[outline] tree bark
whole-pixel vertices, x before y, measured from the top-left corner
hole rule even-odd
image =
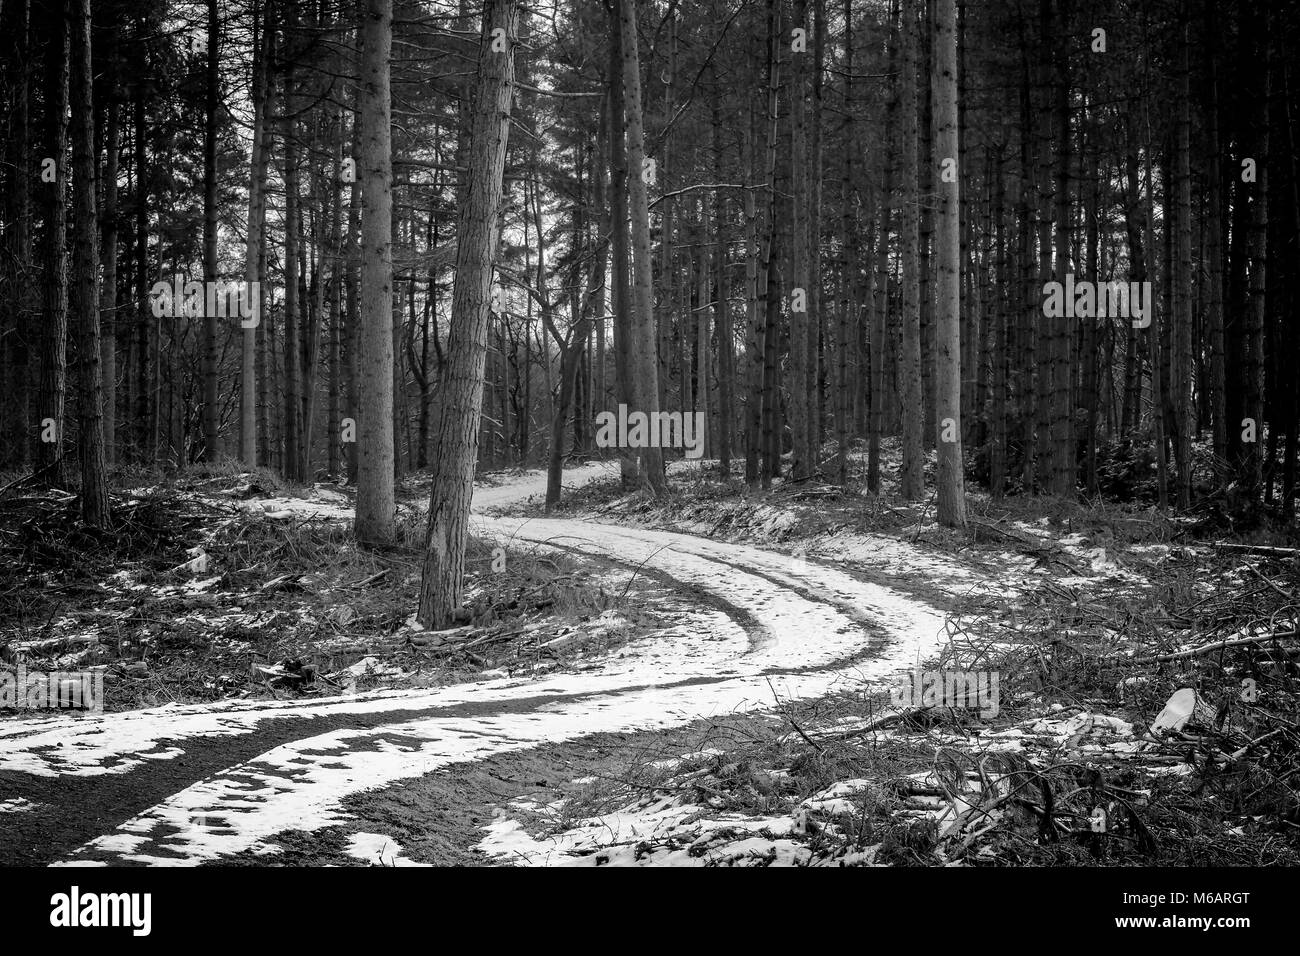
[[[1210,354],[1210,375],[1209,388],[1216,475],[1220,475],[1228,457],[1228,427],[1226,396],[1226,370],[1224,312],[1224,266],[1222,216],[1222,169],[1220,152],[1218,80],[1217,76],[1219,29],[1217,17],[1217,0],[1205,0],[1205,106],[1206,194],[1205,240],[1207,261],[1204,294]]]
[[[206,0],[208,18],[204,140],[204,187],[203,266],[205,289],[212,289],[217,281],[217,233],[218,227],[217,188],[217,131],[220,102],[220,82],[219,63],[221,35],[217,0]],[[202,328],[203,430],[204,439],[203,460],[214,463],[219,456],[218,437],[219,424],[217,316],[205,308]]]
[[[630,170],[629,199],[631,218],[634,317],[632,335],[634,373],[633,378],[636,407],[652,420],[659,409],[656,356],[656,332],[652,298],[651,253],[642,110],[642,100],[636,24],[636,0],[620,0],[620,22],[622,67],[627,123],[627,153]],[[640,450],[641,480],[656,496],[667,490],[661,448],[645,447]]]
[[[53,32],[47,41],[45,82],[47,126],[46,141],[42,169],[51,163],[54,179],[48,183],[42,175],[45,220],[42,337],[39,384],[36,407],[37,427],[34,459],[39,483],[59,488],[67,482],[63,460],[66,389],[68,306],[66,234],[66,213],[68,120],[66,116],[69,91],[69,4],[74,0],[56,0],[52,5]]]
[[[814,445],[810,403],[812,384],[810,333],[815,317],[809,313],[812,288],[810,234],[811,196],[808,165],[807,96],[808,53],[795,50],[791,54],[790,102],[791,106],[791,169],[793,200],[791,298],[789,308],[790,355],[790,386],[788,413],[793,442],[791,478],[797,481],[806,479],[812,474]],[[797,27],[806,29],[808,25],[808,0],[796,0],[794,21]]]
[[[1245,417],[1254,423],[1256,441],[1243,447],[1238,473],[1244,491],[1251,502],[1257,501],[1261,490],[1263,454],[1261,447],[1264,434],[1264,339],[1269,209],[1269,156],[1270,45],[1267,14],[1252,6],[1244,12],[1251,41],[1251,66],[1254,78],[1246,149],[1256,165],[1256,180],[1241,198],[1249,197],[1249,304],[1245,322],[1243,368],[1245,403]]]
[[[1175,171],[1176,273],[1172,276],[1175,304],[1171,330],[1172,336],[1174,407],[1177,428],[1174,443],[1177,468],[1177,501],[1179,509],[1188,509],[1191,503],[1192,467],[1192,444],[1197,423],[1192,393],[1194,356],[1193,349],[1194,303],[1193,299],[1190,143],[1191,109],[1190,74],[1190,21],[1184,20],[1180,29],[1181,49],[1175,130]]]
[[[485,0],[469,157],[464,165],[470,170],[464,199],[460,206],[447,373],[436,444],[418,619],[427,627],[438,629],[449,627],[462,604],[464,563],[482,400],[492,273],[498,239],[498,226],[514,79],[513,47],[517,40],[517,0]]]
[[[962,170],[956,168],[958,157],[958,131],[957,46],[955,0],[934,0],[936,14],[932,84],[934,104],[935,146],[931,175],[936,179],[940,205],[936,243],[937,281],[935,319],[935,382],[937,467],[936,471],[938,522],[949,527],[964,527],[966,523],[964,488],[961,411],[960,281],[961,283],[960,198]],[[945,168],[951,159],[953,175],[945,175]]]
[[[620,13],[616,3],[610,10],[610,55],[607,80],[610,88],[609,111],[611,238],[611,294],[614,328],[616,404],[634,406],[635,398],[631,365],[633,327],[630,276],[630,236],[628,218],[628,164],[626,140],[626,94],[623,81]],[[630,490],[638,483],[638,459],[626,449],[618,449],[622,489]]]
[[[360,305],[358,341],[357,480],[356,531],[358,541],[368,545],[385,545],[393,539],[395,510],[393,422],[393,334],[392,198],[390,65],[393,13],[392,0],[366,0],[362,23],[361,93],[358,104],[361,150],[358,173],[362,191]]]
[[[98,281],[99,257],[96,206],[96,160],[94,144],[93,72],[91,42],[91,0],[72,0],[71,47],[71,126],[73,157],[74,253],[70,309],[78,328],[79,453],[81,470],[80,512],[85,525],[104,529],[109,522],[109,502],[107,490],[102,409],[103,398],[101,370]]]
[[[271,21],[265,6],[270,0],[261,0],[262,5],[254,4],[254,59],[252,69],[251,95],[254,117],[250,159],[249,192],[244,278],[257,319],[253,325],[243,327],[241,334],[240,448],[240,458],[247,468],[258,465],[257,444],[257,327],[261,322],[260,267],[264,237],[266,204],[265,195],[269,153],[263,148],[267,115],[266,76],[270,47]]]
[[[900,16],[902,143],[902,262],[903,276],[902,337],[899,373],[902,408],[902,457],[901,494],[908,500],[919,500],[924,494],[923,477],[924,454],[922,434],[924,423],[920,329],[921,294],[919,271],[920,243],[918,209],[920,200],[918,176],[917,22],[915,5],[904,0]]]
[[[110,465],[116,460],[116,342],[118,231],[118,180],[120,144],[120,108],[117,92],[117,24],[109,24],[108,29],[109,38],[106,88],[108,92],[107,114],[104,127],[103,207],[101,211],[102,229],[102,283],[100,296],[101,348],[101,372],[103,387],[102,407],[105,463]]]

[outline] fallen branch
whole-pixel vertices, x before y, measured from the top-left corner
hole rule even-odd
[[[1230,647],[1261,643],[1283,637],[1296,636],[1296,629],[1286,631],[1274,632],[1268,634],[1251,637],[1227,640],[1182,651],[1133,659],[1127,663],[1144,664],[1162,662],[1190,658]]]
[[[1296,549],[1259,545],[1250,545],[1222,542],[1217,542],[1213,545],[1216,549],[1274,557],[1294,557],[1300,554],[1300,549]]]

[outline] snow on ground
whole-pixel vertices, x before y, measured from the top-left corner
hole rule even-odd
[[[83,849],[122,851],[124,859],[153,863],[177,856],[194,861],[255,847],[284,829],[311,829],[342,822],[338,804],[348,794],[420,775],[454,763],[603,732],[630,732],[679,726],[703,716],[768,708],[775,699],[805,699],[892,675],[916,659],[932,657],[942,639],[942,618],[927,608],[827,568],[809,566],[802,577],[782,568],[781,556],[727,548],[734,561],[752,561],[807,592],[835,601],[828,605],[775,586],[764,577],[663,546],[660,533],[624,532],[607,545],[625,556],[640,534],[654,535],[639,546],[657,550],[651,560],[671,569],[677,578],[706,584],[766,622],[756,646],[734,640],[693,645],[712,653],[695,660],[675,658],[676,641],[659,637],[660,658],[633,659],[627,672],[568,675],[532,682],[491,681],[419,695],[431,709],[455,700],[496,698],[498,713],[408,720],[376,730],[343,729],[290,743],[181,791]],[[412,696],[390,695],[354,704],[403,709],[412,705]],[[889,639],[877,638],[854,619],[867,612],[878,615]],[[833,665],[869,647],[881,654],[851,664]],[[710,543],[673,537],[681,548],[708,551]],[[535,698],[563,687],[569,692],[539,704]],[[781,673],[795,667],[827,669],[802,673]],[[174,724],[154,731],[174,737]],[[284,716],[302,715],[299,707]]]
[[[352,520],[354,512],[353,505],[347,496],[340,491],[327,485],[316,484],[307,497],[279,496],[263,497],[237,502],[236,507],[239,511],[273,520],[305,519]]]
[[[808,698],[882,679],[935,655],[944,639],[942,615],[902,595],[819,564],[791,561],[790,556],[678,534],[565,520],[479,517],[480,529],[550,548],[565,547],[656,571],[711,596],[719,606],[697,608],[671,630],[631,643],[588,672],[532,680],[499,678],[423,692],[384,692],[309,702],[241,702],[161,708],[86,718],[51,717],[0,729],[0,768],[47,775],[119,773],[183,754],[187,739],[250,733],[266,720],[398,711],[392,723],[365,729],[347,727],[292,741],[185,788],[74,853],[70,864],[91,850],[146,863],[198,862],[241,851],[274,852],[270,839],[284,830],[310,830],[344,821],[340,802],[350,794],[419,776],[455,763],[605,732],[631,732],[680,726],[702,716],[765,709],[780,699]],[[532,472],[476,494],[476,509],[501,506],[544,489],[544,475]],[[610,473],[611,465],[580,468],[578,481]]]
[[[488,855],[502,861],[535,866],[607,866],[793,865],[809,861],[809,851],[798,842],[784,837],[794,831],[797,822],[791,817],[764,818],[724,813],[708,816],[702,808],[680,796],[657,794],[607,814],[578,821],[573,827],[542,838],[532,838],[518,821],[504,817],[485,827],[488,835],[478,847]]]
[[[792,837],[810,832],[811,827],[835,829],[833,818],[860,811],[853,798],[870,787],[866,780],[841,781],[805,799],[788,813],[764,816],[718,811],[697,804],[684,794],[659,791],[636,800],[615,811],[574,821],[566,828],[533,837],[523,823],[501,812],[484,830],[486,835],[477,848],[500,862],[531,866],[760,866],[823,865],[831,862],[823,853]],[[876,850],[870,846],[850,860],[835,859],[835,866],[843,862],[870,863]],[[814,814],[820,822],[809,822]]]
[[[546,488],[546,473],[541,470],[528,470],[507,476],[498,484],[475,483],[471,506],[475,510],[499,508],[517,504],[538,496],[544,496]],[[618,472],[618,462],[591,462],[563,471],[562,488],[569,491],[598,479],[616,476]]]
[[[417,719],[374,729],[342,729],[282,745],[255,759],[215,774],[177,793],[120,826],[116,833],[92,841],[76,853],[108,850],[133,862],[164,863],[174,859],[197,862],[256,847],[283,830],[311,830],[345,822],[340,800],[352,794],[422,775],[456,763],[572,740],[595,733],[625,733],[673,728],[710,715],[750,712],[771,707],[777,697],[784,701],[818,697],[897,672],[897,661],[885,658],[843,668],[798,675],[765,675],[712,682],[595,694],[487,715]]]
[[[1190,767],[1162,764],[1160,756],[1149,752],[1154,742],[1136,738],[1132,723],[1086,709],[1052,704],[1043,713],[997,731],[986,730],[976,739],[940,728],[872,730],[880,738],[968,750],[972,757],[965,770],[956,774],[932,768],[910,773],[889,784],[858,778],[841,780],[781,810],[762,813],[723,812],[722,797],[705,797],[710,788],[691,786],[697,768],[718,751],[702,751],[654,762],[653,768],[669,773],[650,794],[633,797],[618,810],[575,819],[564,815],[564,801],[546,806],[513,804],[497,811],[477,849],[499,862],[529,866],[824,865],[873,865],[881,845],[855,847],[842,838],[847,817],[859,818],[867,806],[882,798],[896,802],[893,817],[932,822],[941,836],[995,823],[1005,811],[986,802],[1023,782],[1023,772],[998,773],[978,755],[1012,750],[1024,753],[1031,766],[1043,766],[1098,753],[1130,759],[1147,774],[1186,776]],[[796,838],[816,832],[830,838],[810,842]],[[528,823],[512,814],[511,809],[530,810]],[[840,720],[835,729],[842,733],[854,722]]]
[[[943,553],[920,547],[896,537],[845,531],[839,531],[816,542],[804,551],[807,557],[860,566],[873,572],[903,579],[918,578],[949,595],[1016,594],[1033,584],[1035,561],[1020,555],[1002,552],[997,558],[999,567],[986,574]]]
[[[17,798],[0,800],[0,814],[29,812],[38,808],[41,805],[18,796]]]
[[[417,867],[430,865],[416,862],[402,856],[402,847],[389,837],[379,834],[360,832],[351,834],[346,852],[348,855],[374,865],[388,867]]]
[[[548,548],[569,548],[583,553],[615,556],[626,564],[665,571],[675,579],[700,588],[749,613],[757,624],[756,639],[765,646],[765,665],[792,668],[818,667],[863,647],[862,624],[878,627],[896,638],[911,635],[917,653],[932,651],[936,634],[943,629],[943,616],[891,589],[857,579],[829,566],[791,560],[789,556],[741,545],[710,540],[672,532],[610,526],[565,519],[478,519],[474,522],[477,531],[515,540],[526,540]],[[807,631],[816,635],[816,642],[807,641]]]

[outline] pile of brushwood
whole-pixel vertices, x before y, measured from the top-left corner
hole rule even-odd
[[[109,526],[97,531],[81,522],[75,495],[62,490],[13,490],[0,500],[0,668],[49,672],[101,670],[106,711],[247,697],[326,696],[385,687],[430,687],[472,678],[486,669],[559,666],[591,642],[561,639],[582,634],[624,600],[603,590],[586,569],[515,548],[500,556],[491,542],[470,541],[467,580],[468,598],[461,625],[449,632],[425,633],[410,620],[418,604],[423,516],[408,509],[401,514],[399,542],[383,550],[362,549],[337,506],[323,517],[312,512],[313,489],[283,489],[270,474],[189,474],[128,493],[114,491]],[[248,505],[258,497],[310,499],[300,513],[279,517]],[[606,642],[618,629],[598,627]]]

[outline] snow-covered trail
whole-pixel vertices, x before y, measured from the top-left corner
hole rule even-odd
[[[172,786],[64,856],[65,863],[196,863],[245,850],[270,850],[277,832],[320,828],[345,820],[340,801],[352,794],[496,754],[566,741],[594,733],[643,731],[683,725],[699,717],[771,707],[775,699],[819,697],[845,683],[879,680],[933,654],[942,640],[943,618],[938,612],[887,588],[860,581],[832,567],[689,535],[612,526],[571,519],[527,519],[483,516],[480,509],[506,505],[544,490],[545,475],[530,475],[475,492],[476,530],[549,549],[571,550],[652,574],[710,598],[668,632],[634,642],[590,671],[532,679],[497,679],[427,691],[359,695],[328,702],[244,702],[164,708],[87,718],[57,717],[0,729],[0,805],[6,825],[20,825],[67,780],[131,787],[131,781],[165,773]],[[605,474],[605,466],[587,466],[565,476],[568,485]],[[23,778],[43,783],[26,794],[20,785]],[[204,770],[189,779],[182,768],[190,763]],[[234,759],[220,759],[223,741]]]

